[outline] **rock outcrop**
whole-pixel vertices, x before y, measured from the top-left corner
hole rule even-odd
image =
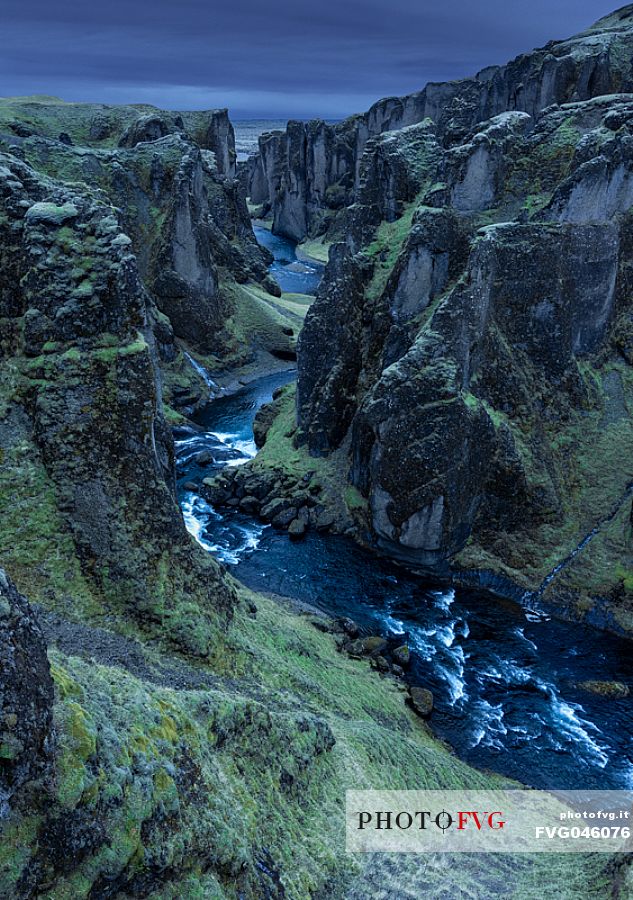
[[[633,90],[631,8],[627,6],[597,23],[591,29],[565,41],[552,41],[541,49],[520,56],[504,66],[486,68],[472,78],[446,83],[431,83],[418,93],[378,101],[368,112],[331,125],[318,120],[305,123],[290,122],[285,132],[270,132],[260,137],[259,154],[248,164],[248,189],[253,203],[260,204],[273,216],[273,230],[298,241],[327,232],[341,234],[336,212],[354,201],[360,184],[363,154],[368,141],[383,132],[396,130],[429,119],[435,123],[439,141],[446,147],[462,141],[475,125],[508,111],[521,111],[534,118],[550,105],[586,100],[601,95]]]
[[[262,282],[268,278],[264,258],[255,241],[245,203],[238,193],[236,182],[219,172],[214,155],[178,132],[146,141],[130,141],[130,149],[102,150],[63,146],[44,138],[28,138],[19,149],[21,157],[30,164],[56,178],[88,182],[101,187],[122,212],[122,220],[139,262],[140,274],[162,312],[168,317],[175,335],[203,353],[224,354],[232,339],[224,327],[235,306],[229,292],[222,283],[223,279]]]
[[[67,535],[72,542],[71,556],[79,561],[77,578],[96,602],[124,606],[143,628],[155,629],[176,644],[204,656],[212,652],[219,628],[229,620],[234,594],[211,559],[200,556],[185,529],[174,498],[172,438],[163,418],[157,353],[152,326],[154,307],[142,284],[130,239],[123,231],[106,196],[46,179],[12,155],[0,154],[0,309],[4,363],[3,402],[7,424],[1,431],[7,490],[23,491],[22,505],[37,504],[29,478],[37,473],[42,499],[55,511],[53,522],[33,508],[34,542],[51,535],[63,545]],[[22,559],[26,570],[34,566],[22,544],[30,538],[16,520],[13,541],[4,546],[5,556]],[[64,565],[73,570],[67,550],[42,562],[45,571],[58,570],[61,596],[64,590]],[[62,601],[49,581],[48,592]],[[10,512],[4,526],[12,528]]]
[[[12,155],[56,181],[99,188],[117,211],[116,215],[131,243],[141,279],[157,308],[153,318],[153,329],[162,369],[162,389],[171,422],[208,400],[213,382],[204,370],[256,364],[274,351],[295,353],[285,330],[288,324],[285,310],[270,305],[267,298],[280,295],[280,288],[268,274],[269,255],[255,239],[244,195],[235,174],[234,134],[225,110],[202,112],[167,112],[148,107],[101,107],[43,99],[0,101],[0,147],[6,144]],[[18,121],[27,125],[19,138],[8,124]]]
[[[391,557],[517,597],[529,593],[565,612],[629,633],[633,628],[629,573],[633,560],[629,515],[633,470],[627,461],[633,403],[630,341],[632,311],[630,287],[633,184],[632,95],[612,92],[629,84],[622,51],[633,39],[633,8],[627,7],[578,38],[556,44],[456,89],[455,104],[464,111],[477,93],[476,119],[493,110],[495,116],[469,129],[436,121],[392,131],[368,142],[360,168],[355,203],[345,211],[346,241],[332,247],[324,282],[300,337],[297,406],[301,437],[311,454],[327,456],[349,445],[350,481],[367,503],[358,510],[358,531]],[[521,76],[523,89],[510,90]],[[589,99],[560,103],[578,95]]]
[[[36,791],[41,791],[46,777],[50,777],[54,747],[53,718],[53,687],[43,634],[33,611],[26,600],[17,590],[4,571],[0,570],[0,821],[7,818],[12,806],[35,801]]]
[[[216,365],[227,364],[230,341],[250,352],[249,313],[270,296],[253,283],[247,289],[255,306],[240,309],[241,278],[258,280],[258,263],[232,167],[229,123],[224,114],[166,114],[147,108],[86,107],[43,99],[1,102],[0,203],[0,743],[0,896],[20,900],[42,897],[364,898],[384,893],[492,895],[508,883],[506,862],[448,872],[402,854],[396,861],[346,855],[341,830],[345,790],[358,786],[494,789],[506,781],[471,769],[434,739],[415,717],[432,712],[431,692],[412,684],[408,707],[399,681],[411,659],[401,637],[365,636],[349,618],[335,624],[239,586],[188,536],[174,497],[173,448],[161,395],[177,364],[187,360],[203,381],[210,377],[179,341],[217,349]],[[262,455],[224,484],[204,485],[302,535],[309,528],[360,526],[391,553],[441,561],[456,548],[462,571],[481,572],[478,553],[495,574],[533,556],[531,579],[543,560],[543,534],[564,543],[592,516],[602,525],[591,546],[610,567],[617,542],[630,533],[630,491],[605,504],[621,486],[627,462],[631,361],[629,179],[631,99],[622,95],[552,110],[536,123],[519,116],[497,119],[467,133],[452,152],[429,121],[374,139],[358,171],[358,203],[343,213],[350,240],[334,249],[326,282],[302,340],[298,431],[293,390],[286,387],[257,419]],[[627,887],[627,869],[577,854],[557,862],[557,875],[576,897]],[[513,862],[517,898],[541,892],[549,863],[524,855]],[[632,576],[624,570],[611,608],[621,615]],[[577,554],[567,564],[572,594],[585,554]],[[350,463],[353,484],[339,497]],[[344,202],[346,187],[327,202]]]
[[[132,219],[130,208],[117,209],[110,193],[83,180],[52,179],[13,153],[0,153],[0,558],[32,607],[0,569],[0,895],[24,900],[47,893],[74,897],[148,896],[156,893],[231,896],[237,889],[246,896],[304,894],[304,882],[326,884],[336,870],[344,881],[350,879],[343,859],[306,870],[285,822],[301,813],[319,817],[335,738],[327,718],[302,708],[301,702],[281,699],[275,684],[279,670],[252,650],[272,632],[269,624],[255,622],[256,605],[245,593],[239,601],[232,581],[209,554],[205,554],[187,532],[174,495],[173,440],[164,418],[161,399],[161,362],[156,335],[165,324],[143,282],[134,249],[141,245],[142,222],[132,238],[122,225]],[[311,627],[299,622],[309,649],[300,654],[317,652]],[[303,696],[321,688],[299,675]],[[179,135],[153,141],[176,146],[180,155]],[[200,163],[194,150],[177,164]],[[115,153],[142,153],[148,142]],[[306,795],[314,794],[313,813],[307,813]],[[260,823],[275,809],[271,830]],[[293,625],[286,632],[296,643],[299,633]],[[290,658],[287,648],[278,651],[287,666]],[[404,707],[400,711],[403,727],[408,727]],[[325,645],[325,660],[336,650]],[[117,162],[109,157],[116,178]]]

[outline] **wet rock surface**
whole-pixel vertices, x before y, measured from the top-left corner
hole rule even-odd
[[[432,712],[433,706],[433,697],[432,692],[424,688],[412,686],[409,690],[410,703],[416,713],[422,717],[427,717]]]

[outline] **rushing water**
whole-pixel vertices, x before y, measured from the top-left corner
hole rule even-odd
[[[236,510],[214,511],[196,492],[183,488],[187,481],[197,482],[226,465],[240,465],[256,453],[251,427],[256,410],[271,398],[274,389],[294,376],[289,372],[258,380],[233,396],[214,401],[198,417],[201,433],[177,440],[178,469],[182,510],[189,529],[205,548],[233,567],[234,574],[250,586],[307,601],[329,613],[353,617],[367,633],[384,633],[397,642],[408,642],[412,650],[411,680],[433,690],[436,705],[430,719],[431,728],[453,746],[460,757],[478,767],[496,770],[538,788],[616,789],[633,787],[633,696],[619,700],[596,696],[577,687],[578,682],[591,679],[615,679],[633,687],[633,665],[629,642],[588,628],[532,615],[516,604],[471,591],[445,589],[431,584],[337,536],[309,533],[303,542],[291,542],[288,536]],[[214,462],[200,466],[195,455],[209,449]]]

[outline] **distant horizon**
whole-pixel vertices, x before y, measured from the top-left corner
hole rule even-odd
[[[5,0],[0,38],[0,75],[6,96],[55,95],[71,103],[150,104],[163,109],[229,108],[232,121],[340,119],[363,112],[383,97],[402,96],[422,89],[429,82],[448,81],[471,76],[490,65],[501,65],[521,53],[582,31],[618,6],[607,0],[562,0],[553,7],[548,0],[532,0],[529,15],[507,0],[483,0],[474,6],[465,0],[392,0],[388,7],[380,0],[324,0],[317,16],[286,0],[270,0],[265,9],[252,0],[239,0],[228,8],[211,9],[200,0],[183,0],[178,9],[163,0],[140,0],[132,6],[125,0],[113,0],[106,6],[82,4],[81,0]]]

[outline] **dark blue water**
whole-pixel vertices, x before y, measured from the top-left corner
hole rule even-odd
[[[295,249],[296,245],[290,240],[273,234],[267,229],[255,225],[254,230],[258,242],[269,250],[274,255],[275,259],[269,270],[284,292],[315,294],[322,278],[324,267],[316,262],[304,262],[297,258]]]
[[[207,550],[232,567],[233,573],[247,585],[312,603],[328,613],[353,617],[367,633],[381,633],[412,648],[411,681],[431,688],[436,704],[429,723],[437,735],[449,742],[461,758],[478,767],[498,771],[539,789],[629,789],[633,787],[633,656],[630,642],[578,625],[555,621],[482,593],[432,585],[341,537],[309,533],[303,542],[291,542],[287,536],[236,510],[213,510],[196,491],[184,489],[186,481],[198,482],[228,465],[241,465],[256,454],[251,425],[258,407],[271,399],[274,389],[295,376],[292,370],[256,381],[232,396],[213,401],[196,419],[201,431],[176,440],[180,502],[188,529]],[[577,687],[578,682],[592,679],[617,680],[631,687],[632,696],[617,700],[596,696]],[[282,270],[288,242],[264,232]],[[197,453],[209,449],[213,462],[199,465]],[[305,272],[297,283],[305,293],[312,284]]]
[[[368,633],[383,633],[408,642],[413,651],[411,679],[432,689],[437,704],[429,722],[435,732],[453,746],[461,758],[477,766],[501,772],[538,788],[616,789],[633,787],[633,704],[630,698],[615,700],[598,697],[577,687],[577,682],[590,679],[614,679],[633,686],[630,642],[585,627],[541,618],[537,620],[518,605],[475,592],[449,589],[428,583],[385,560],[364,551],[346,538],[311,533],[300,543],[291,542],[286,535],[239,512],[213,509],[194,492],[184,492],[180,500],[188,526],[204,547],[231,566],[235,575],[249,586],[310,602],[331,614],[352,616]],[[180,481],[197,480],[226,465],[241,464],[253,455],[252,420],[258,407],[271,398],[273,389],[293,376],[289,373],[259,380],[231,397],[213,402],[197,419],[205,431],[177,443]],[[211,467],[197,468],[192,454],[205,447],[218,457]]]

